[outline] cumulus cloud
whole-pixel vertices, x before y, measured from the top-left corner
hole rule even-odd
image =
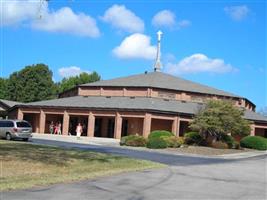
[[[64,7],[54,12],[51,12],[47,13],[43,16],[41,20],[35,20],[33,23],[33,28],[40,30],[51,32],[68,33],[69,33],[80,36],[95,37],[99,36],[100,34],[99,30],[96,24],[96,21],[91,17],[82,13],[76,14],[69,8],[68,7]]]
[[[181,20],[177,21],[176,18],[176,14],[169,10],[162,10],[155,14],[153,18],[152,19],[152,25],[156,27],[164,27],[177,29],[184,28],[191,25],[191,22],[188,20]]]
[[[168,10],[163,10],[159,12],[152,18],[152,24],[155,26],[168,26],[166,27],[174,26],[176,22],[176,17],[174,13]]]
[[[32,28],[44,31],[53,32],[65,33],[82,36],[91,37],[96,37],[100,35],[100,32],[98,28],[95,20],[91,17],[82,13],[74,13],[70,7],[64,7],[56,11],[49,10],[47,2],[43,2],[41,5],[39,1],[30,1],[32,0],[21,1],[15,0],[17,1],[5,1],[1,2],[1,16],[2,26],[9,26],[18,25],[21,23],[26,23]]]
[[[237,21],[241,21],[246,18],[250,11],[248,7],[245,5],[241,5],[243,6],[233,6],[225,7],[224,10],[226,14],[230,16],[233,20]]]
[[[109,23],[114,27],[120,30],[125,31],[130,33],[137,32],[143,32],[144,30],[144,23],[142,19],[135,15],[132,11],[128,9],[123,5],[113,5],[113,6],[106,10],[104,14],[101,18],[103,21]]]
[[[151,38],[148,36],[143,34],[137,33],[135,33],[125,38],[118,47],[115,47],[112,52],[117,57],[123,59],[137,59],[135,58],[151,60],[155,59],[156,55],[156,46],[152,46],[151,43]]]
[[[68,67],[63,67],[58,70],[58,72],[61,77],[65,77],[67,78],[72,76],[76,76],[84,72],[88,73],[92,73],[89,71],[83,70],[79,67],[75,66],[72,66]]]
[[[226,64],[223,59],[215,58],[210,58],[207,56],[203,54],[193,54],[192,56],[186,57],[177,63],[167,63],[166,66],[166,71],[169,73],[176,74],[203,73],[201,72],[216,73],[226,73],[236,71],[238,70],[235,68],[230,64]]]
[[[3,1],[1,0],[0,9],[1,25],[6,25],[4,26],[11,25],[16,25],[19,23],[27,21],[35,18],[38,17],[38,12],[41,8],[44,10],[48,9],[47,8],[47,4],[45,1],[42,7],[41,6],[40,8],[40,3],[37,1],[32,1],[28,0],[24,1]]]

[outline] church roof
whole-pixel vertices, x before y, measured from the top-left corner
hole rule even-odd
[[[120,111],[118,110],[129,111],[146,111],[153,112],[170,113],[177,114],[192,115],[196,114],[203,105],[202,103],[189,102],[173,100],[169,100],[158,98],[134,97],[116,97],[94,96],[73,96],[75,97],[70,97],[50,100],[28,103],[17,105],[19,107],[33,107],[66,108],[70,109],[74,108],[98,110],[113,110]],[[252,111],[246,110],[244,113],[244,118],[255,121],[267,122],[267,118],[259,114]],[[12,108],[11,109],[15,108],[16,106]]]
[[[12,101],[8,100],[0,99],[0,103],[2,104],[8,108],[12,107],[19,104],[23,104],[20,102]]]
[[[240,96],[221,90],[201,84],[197,83],[174,76],[165,73],[159,72],[149,72],[151,73],[147,73],[135,75],[107,80],[103,80],[91,83],[89,83],[81,85],[82,86],[98,86],[102,87],[106,86],[119,87],[148,87],[174,90],[191,92],[209,94],[224,96],[232,97],[236,97],[240,98]]]

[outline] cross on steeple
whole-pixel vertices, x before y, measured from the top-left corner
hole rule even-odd
[[[157,33],[157,43],[158,41],[157,46],[157,50],[156,61],[154,66],[154,70],[155,72],[159,72],[162,66],[161,62],[160,58],[161,60],[161,42],[160,44],[161,40],[161,37],[163,33],[159,30]]]

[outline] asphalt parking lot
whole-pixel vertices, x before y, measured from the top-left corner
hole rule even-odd
[[[1,194],[1,199],[5,200],[18,199],[24,200],[47,199],[55,200],[82,199],[115,199],[139,200],[172,199],[263,199],[267,199],[267,155],[243,159],[231,159],[233,160],[214,158],[192,157],[175,155],[171,155],[149,152],[136,151],[128,149],[123,149],[114,147],[87,145],[45,140],[33,140],[33,143],[38,143],[62,146],[66,148],[80,148],[95,151],[109,153],[114,153],[120,155],[155,161],[167,164],[168,167],[161,169],[157,169],[128,173],[91,180],[66,184],[58,184],[47,187],[37,188],[20,191],[6,192]]]

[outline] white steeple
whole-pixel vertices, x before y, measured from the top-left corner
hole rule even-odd
[[[162,66],[161,62],[160,58],[161,60],[161,46],[160,41],[161,43],[161,37],[163,33],[159,30],[157,33],[157,43],[158,41],[157,46],[157,50],[156,61],[154,67],[154,71],[159,72]]]

